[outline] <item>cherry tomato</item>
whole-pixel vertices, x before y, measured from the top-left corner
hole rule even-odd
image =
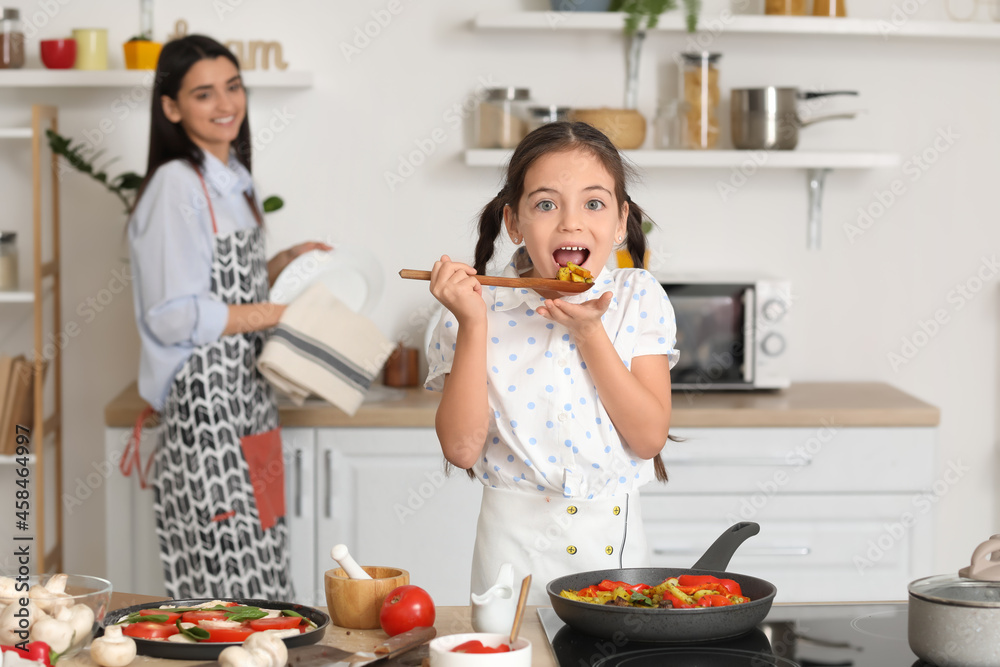
[[[166,609],[143,609],[138,612],[142,616],[162,615],[168,617],[165,623],[174,624],[183,615],[180,613],[172,612]]]
[[[181,622],[196,623],[203,620],[226,620],[227,616],[225,612],[221,611],[190,611],[182,613]]]
[[[379,618],[382,629],[391,637],[410,630],[416,627],[432,627],[435,619],[435,607],[430,595],[422,588],[412,585],[405,585],[392,590],[382,604]]]
[[[138,622],[122,625],[122,630],[123,634],[134,638],[149,639],[164,639],[178,633],[179,631],[175,624],[171,624],[154,622]]]
[[[250,627],[256,631],[290,629],[298,627],[303,619],[296,617],[273,617],[271,618],[262,618],[249,621]]]
[[[254,632],[252,628],[247,626],[243,626],[238,628],[216,628],[206,629],[209,633],[209,638],[201,641],[208,642],[241,642]]]

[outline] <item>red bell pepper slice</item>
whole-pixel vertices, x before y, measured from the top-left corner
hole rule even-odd
[[[742,595],[740,585],[735,581],[731,579],[722,579],[709,575],[681,575],[678,579],[678,585],[685,587],[696,586],[700,588],[708,588],[713,584],[721,585],[725,590],[727,595]],[[713,587],[712,590],[718,590]]]
[[[694,608],[695,605],[684,601],[674,595],[668,591],[663,592],[663,600],[669,600],[674,608]]]
[[[597,585],[594,585],[580,590],[578,594],[582,597],[596,597],[601,591]]]

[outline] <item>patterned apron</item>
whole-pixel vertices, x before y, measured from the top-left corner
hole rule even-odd
[[[178,599],[206,597],[293,599],[288,556],[289,538],[284,516],[284,475],[276,402],[272,389],[255,366],[265,340],[263,331],[225,336],[196,348],[176,376],[161,414],[162,438],[153,462],[154,513],[168,595]],[[232,305],[265,302],[268,298],[268,275],[260,226],[219,237],[207,188],[202,180],[216,238],[212,265],[211,292],[223,302]]]

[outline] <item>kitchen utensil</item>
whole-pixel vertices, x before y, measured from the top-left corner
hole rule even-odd
[[[331,557],[337,562],[350,578],[357,579],[371,579],[372,577],[359,566],[350,554],[347,546],[343,544],[336,544],[331,551]]]
[[[835,95],[858,95],[854,91],[804,92],[794,87],[772,87],[731,89],[731,120],[732,138],[735,148],[742,150],[792,150],[798,145],[798,130],[826,120],[854,118],[858,112],[845,113],[818,117],[805,120],[800,118],[797,104],[799,100],[810,100]]]
[[[435,639],[429,645],[430,667],[530,667],[532,655],[532,643],[523,637],[511,644],[506,633],[501,634],[491,633],[464,633],[443,636]],[[452,651],[455,647],[470,641],[480,641],[485,647],[496,648],[503,644],[510,645],[510,652],[485,654],[469,653],[457,653]]]
[[[399,656],[433,639],[436,635],[436,630],[432,627],[420,627],[390,638],[375,646],[372,652],[352,652],[325,645],[315,645],[289,649],[287,665],[297,667],[359,667]],[[191,667],[219,667],[219,662],[206,662]]]
[[[270,291],[269,301],[282,304],[290,303],[315,281],[325,284],[342,302],[357,313],[368,315],[378,303],[382,293],[384,280],[382,267],[377,256],[365,247],[338,244],[333,251],[315,250],[304,253],[288,264],[275,281]]]
[[[519,602],[513,596],[513,564],[504,562],[499,569],[497,577],[493,585],[481,594],[470,593],[471,611],[471,622],[475,632],[500,634],[508,630],[516,619],[517,606]]]
[[[555,291],[571,293],[581,293],[593,287],[593,283],[577,283],[552,279],[532,278],[513,278],[494,276],[475,275],[475,279],[483,285]],[[430,281],[431,271],[403,269],[398,272],[403,279],[422,280]]]
[[[941,575],[923,578],[909,584],[909,607],[908,634],[910,648],[922,659],[940,667],[994,667],[1000,663],[1000,533],[977,546],[973,553],[970,566],[960,570],[958,575]]]
[[[409,573],[403,569],[371,566],[362,566],[363,570],[370,575],[371,579],[351,579],[342,568],[325,571],[325,591],[328,609],[333,623],[339,627],[355,629],[375,629],[380,627],[379,615],[382,604],[387,595],[397,587],[409,584]]]
[[[759,532],[759,524],[744,522],[732,526],[718,538],[692,568],[633,568],[590,571],[556,578],[547,585],[547,593],[559,618],[578,631],[601,638],[664,643],[680,643],[724,639],[741,635],[751,630],[767,615],[776,594],[776,587],[768,581],[745,575],[725,572],[731,557],[742,542]],[[708,575],[736,580],[750,602],[733,606],[694,609],[648,609],[599,605],[571,600],[560,596],[561,590],[579,590],[606,579],[636,583],[658,584],[664,579],[682,575]]]
[[[640,148],[645,140],[646,132],[646,121],[642,114],[635,109],[629,108],[611,108],[603,107],[590,109],[573,109],[569,115],[573,121],[590,124],[605,134],[615,147],[621,150],[628,150]]]
[[[518,600],[517,607],[510,635],[510,644],[514,645],[519,631],[530,586],[532,576],[529,574],[523,580]]]
[[[74,66],[76,58],[76,41],[72,39],[49,39],[40,41],[40,56],[43,64],[50,69],[68,69]]]
[[[168,605],[176,607],[191,607],[218,599],[223,602],[233,602],[239,605],[253,606],[277,610],[292,610],[316,624],[316,628],[301,634],[284,638],[285,645],[290,649],[316,643],[323,637],[331,617],[318,609],[300,604],[259,599],[225,598],[201,598],[199,599],[184,599],[150,602],[119,609],[108,613],[103,626],[111,625],[133,613],[146,609],[153,609]],[[138,655],[160,658],[187,660],[209,660],[216,659],[221,651],[230,646],[238,645],[242,642],[182,643],[138,638],[134,638]],[[97,636],[103,635],[103,627],[97,632]]]
[[[107,52],[107,29],[85,28],[83,29],[74,29],[71,34],[77,45],[77,56],[74,67],[78,70],[106,70],[108,65]]]

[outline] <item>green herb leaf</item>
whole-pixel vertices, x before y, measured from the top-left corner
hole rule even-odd
[[[239,611],[231,612],[227,612],[227,620],[239,622],[258,619],[266,617],[268,613],[259,608],[253,607],[244,607],[240,608],[235,608]]]
[[[176,622],[176,626],[181,634],[197,642],[203,641],[210,638],[210,633],[206,629],[196,626],[189,628],[182,627],[182,623],[179,618]]]
[[[282,610],[282,614],[286,616],[293,617],[297,617],[303,619],[309,626],[313,628],[317,628],[318,626],[316,623],[299,613],[289,609],[284,609],[286,610]]]
[[[631,597],[630,601],[634,603],[641,603],[651,607],[654,606],[652,600],[646,596],[638,592],[634,592]]]
[[[265,199],[262,204],[264,212],[267,213],[279,210],[284,206],[283,200],[278,196],[270,196]]]

